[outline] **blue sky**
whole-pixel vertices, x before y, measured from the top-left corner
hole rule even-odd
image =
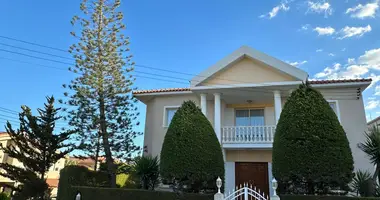
[[[325,79],[332,78],[348,78],[373,77],[375,83],[364,92],[367,118],[374,118],[380,114],[380,87],[377,82],[380,78],[380,14],[378,0],[347,0],[313,1],[298,0],[290,1],[270,0],[266,1],[246,0],[233,1],[221,0],[202,1],[200,0],[184,1],[164,0],[158,1],[134,0],[123,0],[121,8],[125,15],[126,33],[131,39],[130,48],[136,64],[193,74],[197,74],[241,46],[247,45],[295,65],[308,72],[311,78]],[[71,61],[16,49],[4,45],[12,45],[62,56],[71,57],[66,53],[5,39],[0,37],[0,67],[1,71],[0,88],[1,94],[0,107],[20,111],[20,105],[28,105],[34,109],[42,106],[46,95],[62,96],[63,90],[60,85],[69,82],[73,75],[67,71],[39,66],[40,65],[66,69],[69,65],[31,58],[3,51],[12,51],[67,62]],[[2,2],[0,13],[2,24],[0,35],[63,49],[67,49],[74,41],[69,32],[73,30],[70,21],[72,16],[79,13],[79,1],[56,1],[40,0],[34,1],[15,0]],[[145,89],[175,87],[186,87],[186,84],[142,78],[137,78],[136,85],[139,89]],[[149,70],[145,68],[135,67],[139,71],[191,79],[191,76]],[[0,130],[3,130],[4,119],[14,114],[0,110]],[[145,107],[139,103],[141,114],[139,131],[144,129]],[[170,79],[157,76],[139,74],[153,78]],[[12,59],[28,63],[15,62],[6,59]]]

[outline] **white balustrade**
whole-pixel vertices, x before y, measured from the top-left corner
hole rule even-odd
[[[243,143],[254,144],[258,144],[273,143],[276,125],[270,125],[268,126],[228,126],[222,127],[222,143],[227,144],[239,144]]]

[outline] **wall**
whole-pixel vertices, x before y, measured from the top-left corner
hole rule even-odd
[[[162,146],[167,129],[168,128],[163,126],[164,112],[164,106],[180,106],[184,101],[189,100],[193,100],[199,107],[199,101],[198,97],[194,94],[185,94],[183,95],[157,96],[152,99],[146,103],[147,107],[146,116],[145,130],[144,139],[144,145],[147,151],[148,152],[144,152],[149,155],[156,156],[160,154]]]
[[[237,84],[235,80],[239,80],[238,84],[239,83],[260,83],[271,82],[290,81],[294,81],[294,78],[286,74],[284,74],[276,70],[269,66],[254,60],[247,58],[243,58],[212,77],[201,84],[204,85],[208,85],[231,84]]]

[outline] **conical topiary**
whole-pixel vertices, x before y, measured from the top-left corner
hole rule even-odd
[[[212,126],[207,118],[202,113],[193,101],[185,101],[175,114],[170,124],[165,137],[160,157],[160,167],[161,177],[165,180],[182,185],[186,185],[189,190],[193,192],[197,192],[202,189],[211,188],[215,188],[215,181],[219,175],[224,180],[224,164],[222,150]]]
[[[353,159],[349,143],[344,130],[334,112],[320,92],[307,85],[301,85],[299,89],[295,90],[287,100],[282,111],[276,130],[273,146],[273,175],[278,180],[280,193],[306,193],[311,194],[328,192],[328,189],[339,187],[344,190],[353,177]]]

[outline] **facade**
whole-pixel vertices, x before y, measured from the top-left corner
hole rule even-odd
[[[193,100],[201,109],[203,113],[209,120],[213,126],[216,134],[222,147],[225,161],[225,189],[229,190],[244,182],[256,185],[260,190],[272,196],[273,192],[269,184],[272,179],[272,147],[275,130],[283,106],[292,91],[308,78],[308,74],[302,70],[249,47],[243,46],[193,78],[189,88],[180,88],[134,91],[134,96],[146,105],[145,136],[144,135],[145,154],[156,156],[160,154],[164,138],[169,124],[176,110],[185,100]],[[313,87],[318,89],[329,103],[337,115],[348,137],[353,154],[356,169],[373,169],[365,155],[357,147],[357,143],[363,141],[363,134],[367,127],[363,102],[360,94],[371,84],[371,79],[354,79],[352,80],[319,80],[309,81]]]
[[[46,181],[52,190],[51,195],[53,196],[51,197],[56,197],[57,193],[59,178],[59,176],[60,170],[64,168],[66,160],[65,159],[61,159],[51,167],[46,175]],[[10,157],[2,151],[0,151],[0,162],[3,163],[8,163],[19,167],[23,167],[23,164],[16,159]],[[2,176],[0,176],[0,183],[1,191],[7,191],[5,190],[11,191],[10,188],[7,188],[8,185],[14,186],[18,183],[16,183],[14,181]],[[6,133],[2,132],[4,133],[0,133],[0,143],[4,146],[10,145],[11,141],[11,140],[10,136]]]
[[[368,128],[370,128],[374,126],[379,126],[380,124],[380,116],[378,117],[374,118],[376,119],[370,120],[367,124]]]

